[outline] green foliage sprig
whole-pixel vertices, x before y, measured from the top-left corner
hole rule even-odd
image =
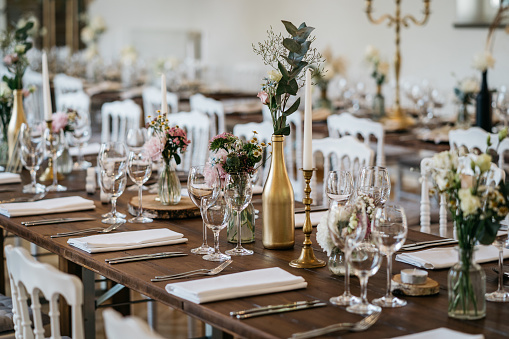
[[[32,42],[28,41],[29,36],[28,32],[33,28],[34,24],[32,21],[27,21],[23,27],[15,29],[14,31],[10,30],[5,31],[0,42],[0,48],[4,57],[3,61],[9,72],[13,74],[13,78],[6,75],[3,76],[3,81],[5,81],[12,90],[19,90],[23,89],[22,79],[26,69],[29,64],[26,54],[33,46]]]

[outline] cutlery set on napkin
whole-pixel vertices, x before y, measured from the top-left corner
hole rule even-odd
[[[95,209],[95,205],[93,201],[77,196],[71,196],[69,197],[65,197],[35,201],[30,202],[6,203],[0,204],[0,214],[8,217],[12,217],[36,215],[77,211]]]

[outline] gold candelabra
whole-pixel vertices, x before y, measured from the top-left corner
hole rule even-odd
[[[400,88],[399,81],[401,61],[400,44],[400,30],[402,24],[405,27],[409,27],[411,22],[418,26],[426,24],[430,14],[430,0],[423,0],[424,6],[423,12],[424,16],[421,21],[417,20],[413,15],[401,15],[401,0],[395,0],[396,4],[396,8],[395,15],[385,14],[375,20],[372,15],[372,0],[366,0],[366,13],[370,22],[378,25],[388,20],[388,27],[395,26],[396,38],[396,48],[394,64],[396,85],[395,92],[395,101],[393,113],[387,120],[397,129],[404,129],[412,125],[413,121],[405,115],[400,105]]]
[[[304,192],[305,196],[303,202],[305,205],[305,221],[303,227],[303,232],[305,236],[305,239],[303,243],[304,247],[303,247],[299,258],[292,260],[289,265],[296,268],[315,268],[324,267],[326,263],[322,260],[316,258],[313,251],[312,246],[311,248],[312,243],[310,239],[310,236],[313,230],[310,215],[311,209],[311,205],[313,201],[310,197],[311,189],[310,185],[310,181],[312,177],[314,169],[310,170],[302,170],[305,181],[305,187]]]

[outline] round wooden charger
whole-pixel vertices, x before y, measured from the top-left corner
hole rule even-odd
[[[401,280],[401,276],[402,275],[398,274],[393,277],[391,286],[391,290],[396,293],[400,293],[409,296],[425,296],[437,294],[439,293],[439,287],[440,287],[439,283],[432,279],[428,277],[425,283],[420,285],[403,283]]]
[[[201,215],[198,207],[196,207],[189,197],[183,196],[180,202],[176,205],[170,205],[166,206],[155,200],[158,195],[143,195],[142,200],[142,206],[144,211],[150,212],[156,215],[158,219],[181,219],[197,217]],[[129,205],[139,209],[139,200],[137,196],[130,199]]]

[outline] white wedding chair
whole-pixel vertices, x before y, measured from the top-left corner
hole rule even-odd
[[[421,162],[421,191],[420,214],[420,231],[426,233],[431,233],[431,211],[430,188],[431,185],[430,180],[430,175],[433,169],[433,163],[432,158],[423,158]],[[448,237],[448,225],[447,216],[448,212],[447,203],[447,197],[445,193],[441,193],[439,196],[439,235],[442,237]],[[492,163],[491,168],[492,174],[487,183],[493,183],[497,184],[505,179],[505,172],[493,163]],[[461,157],[459,161],[470,161],[469,157]],[[456,229],[454,229],[454,238],[456,238]],[[463,174],[472,174],[466,172]]]
[[[244,140],[249,141],[254,136],[253,131],[257,131],[257,137],[260,143],[262,142],[267,145],[271,142],[271,138],[273,131],[273,127],[271,122],[263,121],[265,122],[257,123],[253,122],[244,124],[238,124],[234,126],[232,134]],[[268,156],[268,149],[267,147],[261,167],[258,172],[260,176],[255,184],[263,186],[266,180],[270,166],[270,159]]]
[[[67,304],[71,306],[72,334],[72,339],[84,339],[84,334],[82,308],[83,304],[83,284],[77,277],[59,271],[51,265],[40,263],[33,259],[25,249],[9,245],[4,248],[9,276],[13,303],[15,331],[17,339],[45,338],[40,300],[39,300],[41,292],[49,304],[49,312],[51,328],[51,339],[61,339],[60,331],[59,306],[58,300],[59,296],[65,297]],[[27,301],[30,297],[33,323],[30,318],[29,307]]]
[[[64,112],[68,109],[73,109],[79,113],[86,114],[90,115],[90,97],[86,93],[82,91],[72,92],[61,94],[59,102],[59,106],[57,106],[57,112]]]
[[[101,110],[102,122],[101,141],[104,142],[113,141],[124,142],[127,132],[131,128],[140,128],[141,107],[132,100],[128,99],[123,101],[117,101],[103,104]]]
[[[124,317],[119,313],[110,308],[103,311],[104,325],[107,339],[163,339],[163,337],[152,331],[148,325],[145,322],[138,318],[133,316]]]
[[[323,184],[321,195],[322,198],[321,205],[327,205],[326,184],[328,172],[334,170],[347,170],[351,172],[355,182],[359,169],[366,166],[372,166],[374,161],[374,151],[369,147],[352,136],[345,136],[341,138],[332,138],[312,139],[313,159],[313,167],[316,167],[316,155],[320,152],[323,156],[323,166],[324,170],[323,175]],[[314,174],[311,182],[313,198],[318,205],[317,197],[319,197],[317,190],[317,174]]]
[[[210,121],[207,116],[203,113],[195,111],[190,112],[183,112],[171,114],[169,118],[170,126],[178,126],[186,131],[187,137],[191,142],[186,151],[181,157],[182,162],[177,168],[181,170],[188,171],[193,166],[204,165],[207,159],[210,125]]]
[[[357,138],[358,135],[362,136],[364,143],[369,146],[371,136],[376,137],[376,166],[385,166],[384,141],[384,131],[383,126],[381,123],[373,121],[369,119],[354,117],[351,113],[344,112],[336,115],[330,115],[327,119],[327,124],[329,135],[329,137],[338,138],[347,135],[351,135]]]
[[[198,93],[190,97],[190,105],[191,111],[196,111],[204,113],[208,115],[211,121],[210,128],[209,138],[222,133],[226,131],[225,118],[224,108],[223,105],[220,101],[205,97],[204,95]]]
[[[451,130],[449,133],[449,144],[451,149],[458,149],[462,147],[466,148],[469,153],[479,151],[485,154],[488,149],[496,150],[498,146],[498,135],[489,133],[482,129],[478,127],[472,127],[465,130],[461,129]],[[488,147],[487,142],[487,138],[490,134],[491,146]]]
[[[295,199],[299,201],[303,198],[303,177],[299,170],[302,166],[303,142],[303,119],[301,111],[297,111],[287,117],[287,123],[290,127],[291,130],[290,135],[285,138],[284,152],[285,154],[285,162],[290,180],[294,188]],[[272,119],[270,111],[266,105],[262,105],[262,112],[264,121],[270,122],[272,125]]]
[[[145,87],[142,92],[143,106],[145,121],[146,122],[148,121],[147,117],[151,116],[153,117],[157,115],[157,111],[161,109],[162,97],[162,93],[160,89],[156,87],[151,86],[149,87]],[[178,112],[178,107],[179,99],[177,94],[169,92],[166,92],[166,97],[169,108],[168,113],[173,113]]]
[[[55,75],[53,79],[55,99],[55,106],[60,107],[61,94],[73,92],[83,91],[83,83],[81,79],[69,76],[65,74],[61,73]]]

